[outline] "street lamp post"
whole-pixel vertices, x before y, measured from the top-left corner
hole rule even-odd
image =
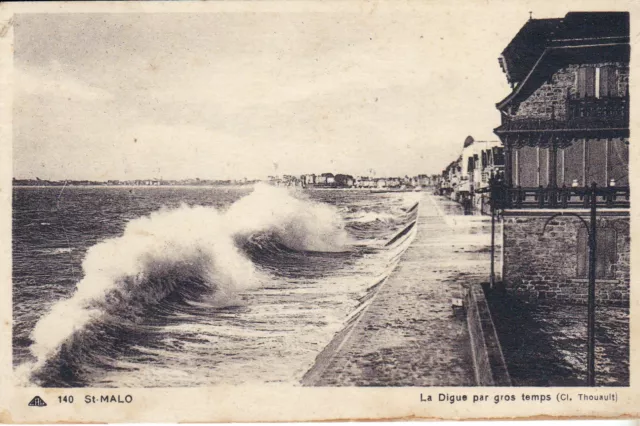
[[[499,193],[501,186],[499,188],[499,181],[498,176],[494,175],[493,171],[489,179],[489,198],[488,202],[491,214],[491,233],[490,256],[490,267],[489,288],[492,289],[495,287],[495,224],[496,209],[502,208],[501,202],[499,200]]]
[[[589,274],[588,297],[588,343],[587,366],[587,381],[588,386],[595,386],[595,290],[596,268],[597,233],[596,218],[596,183],[592,183],[590,194],[591,197],[590,202],[590,221],[589,244]]]
[[[491,248],[490,271],[490,281],[489,286],[492,290],[495,285],[495,268],[494,264],[495,246],[495,209],[493,205],[491,205]]]

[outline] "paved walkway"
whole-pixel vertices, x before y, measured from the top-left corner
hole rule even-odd
[[[466,386],[475,385],[467,326],[465,319],[454,316],[451,306],[451,296],[460,292],[465,283],[486,281],[489,274],[490,221],[486,216],[463,216],[459,205],[441,197],[425,193],[422,197],[415,240],[404,254],[398,266],[377,292],[366,310],[339,333],[318,357],[314,366],[303,378],[302,383],[309,386]]]

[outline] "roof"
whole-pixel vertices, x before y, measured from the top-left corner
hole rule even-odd
[[[472,136],[467,136],[464,141],[463,148],[465,148],[473,144],[474,142],[474,140]]]
[[[546,47],[550,38],[554,33],[561,19],[529,19],[503,51],[500,58],[500,64],[504,71],[510,84],[514,84],[522,81],[527,74],[529,70],[535,63]]]
[[[573,41],[590,40],[595,41],[609,38],[624,37],[628,38],[630,30],[629,16],[629,12],[569,12],[564,19],[560,21],[557,31],[552,39],[554,43],[560,42]]]
[[[514,91],[496,106],[500,109],[513,101],[518,101],[527,97],[560,67],[568,63],[585,63],[592,58],[599,61],[608,60],[629,60],[629,12],[570,12],[562,19],[532,19],[527,22],[503,51],[499,61],[509,83],[515,86]]]

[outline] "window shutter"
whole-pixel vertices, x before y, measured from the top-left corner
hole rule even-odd
[[[585,68],[585,79],[586,93],[586,97],[595,97],[595,68],[593,67],[587,67],[589,68]]]
[[[600,73],[600,97],[616,97],[618,96],[616,76],[616,69],[610,66],[601,68]]]
[[[604,230],[598,229],[597,235],[596,260],[596,279],[602,279],[606,278],[607,267],[606,246],[605,247],[606,234]]]
[[[604,228],[598,228],[597,233],[597,245],[596,278],[601,279],[607,279],[614,278],[614,269],[613,267],[616,261],[616,232],[614,229]]]
[[[586,68],[579,68],[577,71],[577,85],[578,97],[580,98],[584,98],[586,94]]]
[[[609,89],[609,80],[608,76],[611,72],[611,69],[608,67],[603,67],[600,69],[599,96],[601,98],[608,97],[610,96]]]
[[[587,230],[582,227],[578,229],[577,248],[577,278],[588,278],[588,241]]]
[[[622,139],[614,139],[609,142],[608,165],[609,169],[608,174],[609,179],[613,178],[616,182],[616,185],[625,186],[629,184],[629,147]]]
[[[608,96],[612,97],[616,97],[619,96],[617,85],[617,71],[614,67],[609,67],[608,69],[607,78]]]
[[[614,272],[614,266],[616,262],[616,243],[617,235],[615,229],[605,228],[597,228],[596,261],[596,279],[611,279],[615,278]],[[588,234],[586,228],[581,227],[578,231],[577,252],[577,278],[589,278],[589,249]]]

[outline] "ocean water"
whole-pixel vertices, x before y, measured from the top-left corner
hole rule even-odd
[[[393,238],[416,218],[416,193],[372,193],[348,190],[290,190],[259,185],[255,187],[73,187],[13,188],[13,362],[18,380],[25,386],[161,387],[280,382],[296,384],[313,363],[317,355],[367,299],[372,289],[391,272],[410,241],[411,232]]]

